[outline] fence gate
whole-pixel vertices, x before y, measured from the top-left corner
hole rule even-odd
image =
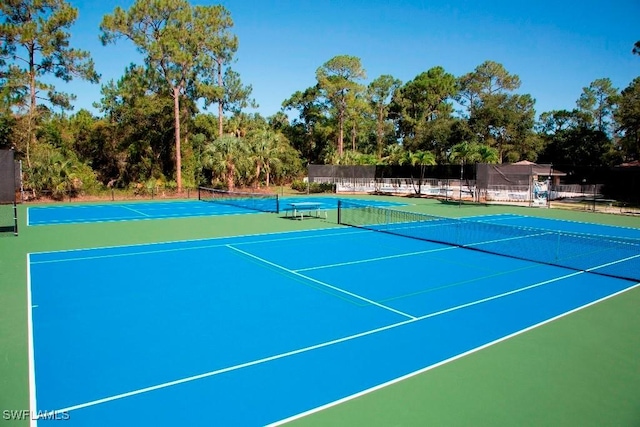
[[[16,175],[14,157],[14,150],[0,150],[0,233],[6,233],[11,232],[16,236],[18,233],[16,197]]]

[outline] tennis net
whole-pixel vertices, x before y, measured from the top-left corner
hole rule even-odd
[[[341,200],[338,203],[338,223],[345,225],[416,239],[464,248],[524,260],[633,281],[640,282],[640,240],[570,233],[516,226],[498,224],[466,219],[440,217],[426,214],[397,210]]]
[[[198,187],[198,200],[223,204],[263,212],[279,213],[279,199],[278,195],[271,194],[253,193],[229,191],[203,187]]]

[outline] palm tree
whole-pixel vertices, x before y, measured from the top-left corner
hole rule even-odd
[[[420,166],[420,176],[418,184],[418,189],[417,194],[420,195],[422,182],[426,171],[426,166],[432,165],[436,165],[435,156],[432,152],[428,151],[419,150],[415,152],[408,152],[407,155],[408,162],[413,166]]]
[[[225,127],[226,134],[229,134],[239,138],[245,137],[247,133],[247,129],[249,125],[249,118],[246,114],[238,113],[226,120]]]
[[[462,198],[462,184],[464,177],[464,163],[470,164],[481,160],[480,151],[480,145],[474,142],[471,143],[464,141],[452,146],[450,157],[452,162],[460,161],[460,201]]]
[[[480,163],[498,163],[500,157],[497,149],[481,143],[478,147],[478,155]]]
[[[464,178],[464,164],[470,164],[475,162],[488,163],[497,163],[500,158],[498,150],[485,144],[471,143],[464,141],[458,144],[457,144],[452,147],[451,158],[452,161],[460,161],[460,189],[462,195],[462,182]]]
[[[479,149],[479,144],[472,142],[472,143],[464,141],[457,144],[452,147],[450,157],[452,162],[458,162],[462,165],[466,163],[469,164],[480,160]]]
[[[282,143],[283,135],[268,128],[263,128],[249,133],[247,137],[251,149],[251,153],[250,157],[255,167],[255,185],[259,187],[262,173],[264,172],[265,176],[266,186],[270,187],[270,177],[273,166],[278,166],[281,162],[279,156],[282,150]]]
[[[385,148],[385,155],[382,159],[384,164],[393,165],[402,165],[408,163],[408,157],[406,152],[402,145],[398,144],[394,144]]]
[[[213,171],[214,176],[219,176],[221,181],[225,182],[229,191],[234,189],[236,176],[239,176],[239,171],[246,161],[247,148],[245,142],[240,138],[233,136],[225,135],[218,138],[213,142],[206,145],[203,154],[203,165]]]

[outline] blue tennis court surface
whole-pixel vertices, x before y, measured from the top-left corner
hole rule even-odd
[[[59,206],[29,207],[27,211],[27,225],[43,225],[124,221],[204,216],[254,214],[259,212],[230,205],[197,201],[173,201],[168,202],[113,203],[107,204],[72,205]],[[295,198],[280,198],[282,207],[293,201],[319,203],[326,209],[335,209],[337,204],[337,198],[327,197],[297,197]],[[400,206],[400,203],[367,200],[367,203],[377,206]]]
[[[462,356],[610,296],[639,285],[633,282],[355,228],[331,229],[31,254],[29,258],[29,294],[32,407],[37,411],[61,411],[70,417],[65,426],[154,425],[221,425],[246,426],[275,425],[299,415]],[[506,221],[506,216],[483,217],[485,221]],[[610,233],[609,227],[602,227],[597,234]]]

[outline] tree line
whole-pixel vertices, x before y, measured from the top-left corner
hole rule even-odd
[[[257,107],[250,85],[245,85],[232,67],[238,47],[231,15],[223,6],[193,6],[186,0],[138,0],[127,10],[118,7],[104,17],[97,33],[103,44],[130,43],[143,55],[143,64],[130,64],[117,81],[102,82],[100,99],[93,103],[98,115],[84,109],[72,114],[73,94],[61,93],[50,82],[52,77],[67,81],[77,78],[97,83],[101,80],[89,53],[70,47],[70,31],[77,18],[77,10],[63,0],[16,0],[0,4],[0,147],[13,147],[23,161],[27,187],[40,194],[48,192],[54,195],[97,191],[105,186],[123,188],[157,185],[178,190],[199,185],[256,187],[287,183],[303,174],[306,163],[346,164],[398,164],[427,165],[453,163],[535,161],[563,164],[605,166],[640,159],[640,76],[620,92],[607,77],[592,81],[580,94],[573,109],[536,113],[534,96],[519,93],[520,78],[495,61],[486,61],[462,76],[454,76],[439,65],[419,73],[406,83],[390,75],[377,76],[366,85],[367,73],[359,57],[338,55],[317,67],[315,85],[301,89],[282,102],[282,110],[270,117],[247,113],[247,107]],[[208,112],[209,106],[216,106],[216,115]]]

